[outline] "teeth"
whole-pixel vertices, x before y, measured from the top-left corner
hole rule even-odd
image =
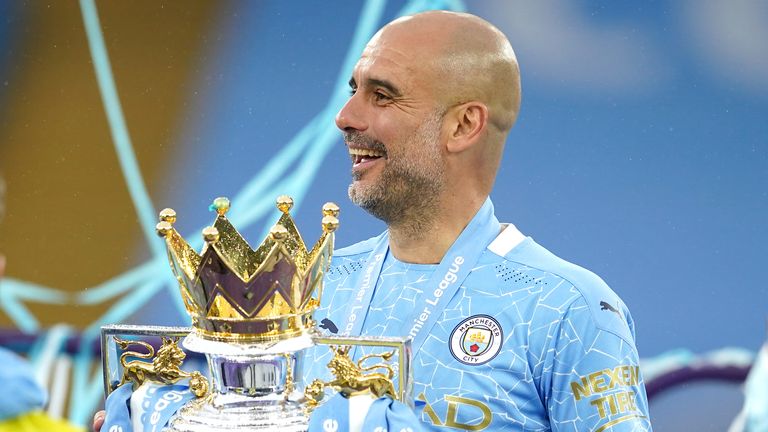
[[[349,147],[349,151],[350,155],[359,156],[384,157],[384,153],[379,151],[372,150],[372,149],[350,148]]]

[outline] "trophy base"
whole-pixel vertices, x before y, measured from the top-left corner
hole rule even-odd
[[[304,432],[308,430],[309,418],[299,400],[286,399],[277,395],[268,395],[261,397],[255,397],[239,395],[223,395],[219,394],[198,400],[191,401],[180,410],[171,420],[163,432],[206,432],[259,431]]]
[[[258,431],[304,432],[308,430],[309,420],[303,394],[294,390],[295,381],[301,378],[300,371],[297,367],[303,357],[303,350],[313,345],[311,337],[307,334],[295,338],[268,344],[238,344],[207,340],[192,332],[183,342],[186,348],[206,355],[212,379],[213,391],[210,395],[187,403],[170,421],[164,432],[221,432]]]

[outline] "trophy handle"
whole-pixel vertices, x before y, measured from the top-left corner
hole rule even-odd
[[[333,350],[341,376],[337,374],[334,380],[326,382],[316,379],[305,387],[304,394],[308,404],[316,406],[323,398],[325,388],[330,387],[339,391],[347,397],[367,392],[376,397],[388,395],[413,409],[413,382],[411,362],[412,351],[410,338],[387,337],[345,337],[312,335],[312,341],[317,345],[327,345]],[[131,364],[130,356],[147,359],[154,356],[153,362],[140,362],[146,365],[154,364],[157,357],[156,353],[146,354],[128,351],[118,355],[117,348],[121,343],[126,345],[123,350],[136,341],[124,341],[119,336],[161,337],[172,341],[173,346],[177,348],[175,339],[187,336],[192,331],[192,327],[149,326],[141,325],[108,325],[101,328],[102,367],[104,382],[104,391],[107,396],[120,385],[131,382],[138,387],[147,377],[135,381],[126,367]],[[208,382],[203,375],[198,372],[188,373],[172,367],[170,381],[162,381],[163,377],[149,380],[167,384],[186,378],[190,378],[190,388],[196,396],[201,397],[209,392]],[[377,347],[387,349],[384,353],[365,355],[356,363],[351,360],[350,351],[356,346]],[[363,362],[376,357],[382,358],[383,362],[364,367]],[[397,375],[395,380],[393,367],[389,362],[396,355]],[[288,376],[288,385],[293,389],[293,376]],[[381,368],[384,372],[364,373]],[[153,373],[163,369],[153,368]],[[119,383],[115,387],[111,383]]]
[[[103,370],[106,396],[120,386],[131,383],[135,390],[147,381],[168,385],[189,378],[191,392],[199,398],[209,393],[209,382],[199,371],[187,372],[180,368],[187,354],[178,346],[179,338],[187,335],[192,329],[181,327],[133,326],[127,325],[112,325],[102,327],[101,336]],[[156,351],[148,342],[123,339],[117,336],[129,336],[160,337],[163,343]],[[142,346],[146,352],[128,350],[129,346]],[[123,351],[117,358],[117,346]]]
[[[413,383],[411,364],[411,339],[407,338],[314,336],[313,341],[318,345],[327,345],[334,355],[327,365],[335,379],[326,382],[316,379],[306,387],[304,393],[310,407],[315,407],[324,398],[324,388],[329,387],[337,391],[347,398],[367,393],[376,398],[388,396],[413,408],[413,399],[412,395]],[[363,356],[355,363],[350,356],[351,348],[358,346],[378,347],[391,349],[382,353],[368,354]],[[397,352],[397,390],[394,381],[395,371],[389,363],[395,355]],[[362,365],[368,360],[376,357],[381,358],[382,362],[367,366]],[[386,372],[368,372],[380,369]]]

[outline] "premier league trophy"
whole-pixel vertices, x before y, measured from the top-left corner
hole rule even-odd
[[[210,371],[211,383],[199,372],[185,372],[180,368],[186,354],[177,345],[178,338],[165,337],[157,352],[146,342],[120,339],[117,334],[131,334],[180,336],[186,333],[182,327],[171,331],[137,331],[129,326],[107,326],[102,331],[105,377],[108,392],[121,385],[132,384],[135,390],[144,384],[167,385],[189,378],[189,388],[197,398],[186,403],[173,417],[164,431],[198,432],[275,430],[280,431],[307,431],[310,413],[323,398],[325,388],[332,388],[347,396],[368,392],[372,398],[387,395],[401,400],[408,390],[410,340],[338,338],[329,340],[318,336],[312,314],[320,303],[324,276],[332,256],[334,232],[338,226],[339,207],[332,203],[323,205],[322,236],[310,250],[306,247],[289,213],[293,203],[290,197],[282,196],[277,199],[277,208],[283,213],[262,244],[254,250],[227,219],[229,200],[217,197],[212,207],[217,214],[214,224],[203,230],[204,246],[200,255],[173,228],[176,212],[168,208],[161,212],[157,232],[166,242],[170,264],[178,282],[183,301],[193,326],[182,343],[185,349],[205,355]],[[306,350],[318,343],[332,343],[334,380],[327,382],[315,379],[302,391],[301,366]],[[391,358],[394,352],[398,352],[399,391],[393,387],[393,368],[385,363],[364,368],[369,371],[379,367],[387,372],[363,373],[362,362],[372,357]],[[394,348],[390,353],[368,355],[356,363],[347,356],[351,344]],[[116,354],[107,347],[109,341],[123,349],[118,366],[122,372],[116,385],[108,378],[115,375]],[[132,344],[143,345],[148,354],[125,350]],[[139,360],[151,357],[151,362]]]

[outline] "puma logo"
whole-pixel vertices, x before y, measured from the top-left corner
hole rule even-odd
[[[338,328],[330,319],[326,318],[325,318],[321,320],[321,324],[319,326],[320,328],[328,330],[330,333],[337,334],[338,332]]]
[[[610,304],[604,301],[600,301],[601,310],[608,310],[615,313],[621,317],[621,315],[619,311],[614,307]]]

